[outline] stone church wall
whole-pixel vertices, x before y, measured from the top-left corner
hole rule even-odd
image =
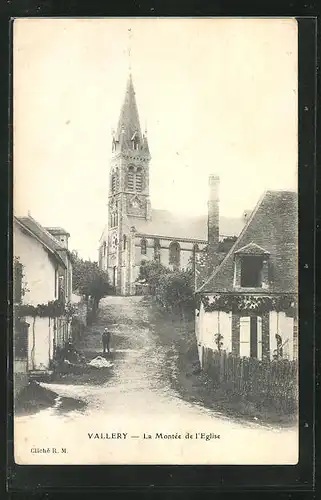
[[[190,259],[191,259],[193,254],[192,250],[181,250],[180,255],[180,265],[181,269],[186,269],[187,267],[190,263]]]

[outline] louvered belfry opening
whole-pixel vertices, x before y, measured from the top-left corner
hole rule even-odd
[[[133,166],[129,166],[128,168],[127,177],[127,189],[131,191],[135,190],[134,189],[134,168]]]
[[[141,168],[137,168],[136,175],[136,191],[141,192],[143,189],[143,179],[142,170]]]

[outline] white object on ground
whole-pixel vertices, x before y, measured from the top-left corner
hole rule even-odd
[[[88,363],[91,367],[92,366],[99,368],[108,367],[112,367],[113,365],[113,363],[112,363],[101,356],[98,356],[92,360]]]

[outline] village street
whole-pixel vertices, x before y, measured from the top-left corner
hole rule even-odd
[[[87,404],[82,408],[65,411],[59,407],[59,401],[54,407],[40,411],[32,415],[15,416],[15,450],[17,463],[43,464],[62,463],[82,464],[141,463],[207,464],[296,463],[297,444],[293,438],[296,429],[278,429],[234,420],[194,402],[184,401],[171,382],[176,370],[175,351],[169,359],[168,354],[175,346],[164,347],[153,323],[148,302],[139,297],[112,297],[103,298],[97,323],[89,328],[79,348],[84,351],[87,361],[102,353],[101,333],[107,325],[113,332],[111,360],[113,367],[93,370],[91,374],[63,378],[52,383],[41,384],[59,395],[82,400]],[[56,447],[57,453],[31,452],[33,448],[46,449]],[[186,438],[188,432],[193,438]]]

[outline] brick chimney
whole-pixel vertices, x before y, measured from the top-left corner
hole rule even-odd
[[[219,184],[220,180],[217,175],[209,175],[209,184],[208,207],[208,250],[209,264],[213,269],[218,263],[218,258],[217,253],[219,241]]]

